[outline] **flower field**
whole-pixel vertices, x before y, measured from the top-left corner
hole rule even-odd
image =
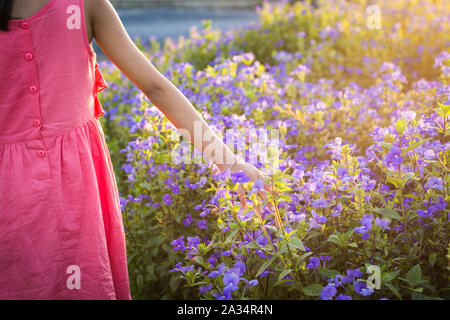
[[[191,164],[173,160],[173,150],[180,150],[180,135],[157,108],[111,64],[102,61],[100,67],[110,87],[100,95],[106,113],[101,119],[115,168],[126,232],[130,283],[134,299],[449,299],[450,135],[450,7],[445,0],[379,1],[381,28],[367,28],[369,1],[321,1],[317,7],[304,2],[266,2],[258,9],[260,22],[245,28],[222,31],[213,29],[207,20],[201,30],[192,28],[189,38],[166,39],[163,45],[154,40],[137,39],[137,44],[159,70],[180,89],[219,135],[231,127],[241,132],[244,149],[249,149],[258,137],[246,133],[259,128],[276,129],[280,133],[279,150],[268,150],[272,163],[276,161],[277,169],[270,174],[272,190],[264,201],[257,195],[263,184],[250,181],[240,173],[218,172],[211,163]],[[237,183],[243,183],[247,197],[247,206],[240,203],[236,195]],[[264,170],[267,164],[257,163]]]

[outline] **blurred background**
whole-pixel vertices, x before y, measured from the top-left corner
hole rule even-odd
[[[117,11],[127,31],[133,40],[138,37],[146,44],[150,37],[154,37],[158,42],[162,43],[166,37],[170,37],[175,38],[181,35],[185,36],[189,36],[189,29],[194,26],[200,28],[202,24],[202,20],[212,20],[212,28],[224,30],[235,27],[246,26],[256,22],[258,18],[255,7],[262,4],[264,0],[110,0]],[[97,45],[94,43],[94,48],[100,59],[104,59],[105,57]]]

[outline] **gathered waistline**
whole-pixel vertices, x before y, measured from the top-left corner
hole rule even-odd
[[[16,141],[8,142],[2,142],[2,138],[0,135],[0,147],[9,145],[20,144],[35,140],[42,140],[54,138],[61,136],[82,128],[87,126],[91,123],[99,122],[98,118],[94,117],[89,120],[83,124],[79,126],[71,128],[59,133],[51,135],[43,135],[38,131],[35,132],[23,138]],[[32,139],[29,137],[33,135]]]

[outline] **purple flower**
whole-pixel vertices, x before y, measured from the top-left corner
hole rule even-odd
[[[268,242],[267,237],[261,234],[262,235],[260,235],[254,240],[262,247],[263,247],[268,244]]]
[[[171,243],[170,244],[174,246],[173,251],[182,251],[186,250],[185,245],[184,239],[183,241],[184,236],[181,236],[181,237],[175,240],[171,241]]]
[[[401,113],[401,116],[406,119],[406,120],[410,122],[411,121],[415,119],[416,117],[416,112],[415,112],[411,110],[407,110],[409,111],[405,111]]]
[[[180,192],[180,189],[178,185],[176,184],[174,184],[174,186],[173,184],[171,188],[172,192],[172,193],[177,194],[181,193]]]
[[[389,225],[389,220],[385,219],[381,219],[377,217],[375,220],[375,224],[381,228],[381,229],[385,229],[389,230],[390,229],[388,225]]]
[[[399,147],[393,146],[392,147],[390,150],[383,159],[382,161],[385,166],[387,166],[392,163],[395,164],[399,165],[400,164],[403,162],[403,158],[399,155],[401,155],[401,150]]]
[[[221,274],[217,271],[213,271],[209,273],[208,276],[208,277],[213,278],[218,276]]]
[[[333,210],[331,214],[331,216],[336,217],[340,215],[342,211],[343,207],[341,203],[338,203],[334,209]]]
[[[417,212],[418,215],[425,218],[426,217],[432,216],[431,215],[427,209],[427,211],[420,209],[418,209]]]
[[[366,240],[369,236],[368,231],[370,231],[372,227],[372,225],[373,215],[371,214],[369,215],[364,215],[361,221],[359,222],[363,225],[360,227],[353,228],[356,233],[358,233],[362,234],[362,239]]]
[[[360,295],[365,296],[369,296],[373,294],[374,292],[374,290],[372,289],[368,289],[365,281],[357,281],[355,282],[354,283],[354,288],[356,292]]]
[[[196,236],[194,237],[189,237],[187,238],[188,242],[188,247],[195,247],[193,248],[197,247],[197,246],[201,241],[200,237]]]
[[[170,194],[167,194],[163,195],[162,199],[166,205],[170,205],[172,203],[172,199]]]
[[[363,226],[368,230],[370,230],[372,226],[373,216],[372,214],[368,215],[363,215],[363,217],[361,221],[360,221]]]
[[[342,140],[340,137],[336,137],[334,141],[324,146],[328,148],[331,149],[326,152],[332,154],[332,159],[335,160],[340,160],[342,156],[341,146],[342,142]]]
[[[231,269],[226,272],[225,273],[223,279],[223,284],[226,286],[223,288],[223,292],[224,296],[228,299],[232,299],[232,292],[237,290],[240,279],[238,272],[240,271],[235,269]]]
[[[330,283],[325,287],[323,289],[320,296],[321,300],[332,300],[335,295],[336,295],[337,291],[335,285]]]
[[[258,280],[256,279],[249,281],[249,285],[252,286],[257,286],[258,284]]]
[[[363,275],[361,271],[360,272],[360,268],[355,268],[357,269],[348,269],[346,272],[347,276],[353,279],[353,278],[357,278],[362,276]]]
[[[441,179],[443,178],[431,176],[433,177],[430,177],[425,185],[425,189],[428,190],[428,189],[443,190],[443,180]]]
[[[182,222],[185,226],[189,226],[192,222],[192,216],[191,214],[187,214],[186,216],[186,220],[185,218]]]
[[[206,200],[203,200],[201,204],[195,206],[194,209],[197,210],[203,210]]]
[[[213,295],[217,300],[226,300],[226,297],[225,296],[220,294],[221,293],[214,292]]]
[[[309,269],[315,269],[319,267],[320,265],[320,259],[316,257],[310,257],[309,259],[309,263],[305,266]]]
[[[249,182],[250,180],[249,176],[248,178],[244,171],[238,171],[240,172],[235,172],[231,173],[231,179],[233,183],[242,183]]]
[[[337,175],[342,178],[343,177],[348,174],[346,173],[348,172],[346,168],[338,168],[337,171]]]
[[[345,296],[347,295],[340,294],[340,295],[336,297],[336,300],[351,300],[353,299],[349,296]]]
[[[193,270],[194,266],[195,265],[192,265],[184,267],[181,266],[181,262],[179,263],[177,263],[176,267],[173,269],[169,270],[169,272],[180,271],[185,274],[187,272]]]
[[[328,202],[326,201],[328,200],[322,199],[318,199],[311,202],[313,203],[311,205],[315,208],[326,207]]]
[[[125,173],[130,174],[132,171],[133,173],[133,166],[131,164],[127,163],[123,165],[122,168],[125,172]]]
[[[349,276],[343,276],[338,274],[338,275],[335,276],[334,282],[336,286],[337,287],[341,286],[347,283],[351,283],[353,279]]]
[[[212,284],[210,284],[206,286],[200,286],[199,288],[199,292],[202,293],[206,293],[210,291],[212,287]]]
[[[241,261],[238,261],[234,264],[233,269],[238,270],[239,270],[239,276],[241,276],[245,273],[246,269],[246,265]]]
[[[199,220],[197,223],[197,225],[198,229],[202,230],[207,229],[207,224],[206,220]]]
[[[424,152],[424,160],[433,160],[435,158],[435,154],[434,150],[430,149],[429,149]]]
[[[254,188],[258,189],[259,190],[263,189],[264,185],[263,181],[261,180],[256,180],[254,184]]]
[[[315,221],[320,224],[322,223],[326,223],[327,222],[327,218],[322,215],[316,214],[314,210],[311,211],[311,212]]]

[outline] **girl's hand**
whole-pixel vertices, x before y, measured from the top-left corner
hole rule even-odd
[[[239,159],[230,169],[231,172],[236,172],[243,171],[250,180],[254,182],[258,180],[262,181],[264,185],[265,192],[271,192],[271,186],[269,182],[270,181],[268,176],[251,164]],[[238,196],[243,208],[247,207],[246,206],[246,195],[242,184],[239,184],[238,189]],[[257,192],[264,201],[267,197],[263,189]]]

